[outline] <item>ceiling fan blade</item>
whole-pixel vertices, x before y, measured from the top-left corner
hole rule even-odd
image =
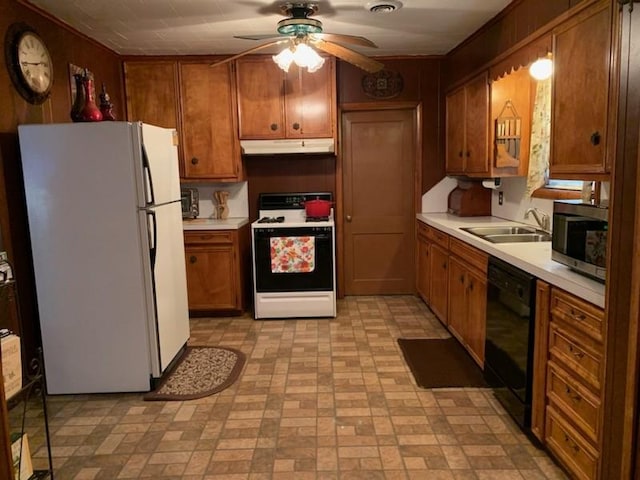
[[[250,54],[263,49],[280,44],[288,42],[289,37],[279,40],[266,43],[243,51],[237,54],[228,57],[224,59],[210,64],[210,66],[215,66],[227,63],[245,55]]]
[[[290,37],[289,35],[279,35],[274,33],[272,34],[253,35],[239,36],[234,36],[233,38],[241,39],[254,40],[269,40],[282,39],[286,39]]]
[[[378,48],[376,44],[365,37],[349,35],[340,34],[324,33],[320,33],[316,34],[311,34],[309,35],[311,39],[319,39],[332,42],[344,43],[374,48]]]
[[[313,40],[312,44],[319,49],[323,51],[348,62],[370,73],[376,73],[384,68],[383,64],[375,60],[338,44],[333,43],[322,40]]]

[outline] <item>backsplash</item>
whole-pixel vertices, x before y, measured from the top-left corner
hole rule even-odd
[[[527,181],[526,177],[515,177],[511,178],[503,178],[500,187],[493,191],[492,200],[492,215],[497,217],[538,226],[532,215],[528,219],[524,219],[525,212],[528,208],[535,207],[552,217],[553,209],[553,200],[537,198],[528,198],[526,195],[526,187]],[[501,191],[503,194],[503,204],[499,205],[499,197]]]
[[[213,195],[215,191],[223,190],[229,192],[229,195],[227,204],[229,208],[229,218],[240,217],[248,217],[249,210],[248,207],[248,191],[247,182],[240,182],[238,183],[193,184],[183,184],[182,187],[196,188],[199,193],[199,214],[198,218],[217,218],[216,210],[217,202],[215,202]]]

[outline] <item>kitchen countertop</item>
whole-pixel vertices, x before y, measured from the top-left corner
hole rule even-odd
[[[187,219],[183,219],[183,230],[187,231],[198,230],[232,230],[237,229],[249,223],[249,217],[232,217],[234,218],[220,219],[205,218]]]
[[[417,214],[417,219],[473,246],[489,254],[499,258],[535,276],[576,296],[603,308],[605,303],[605,288],[604,284],[574,272],[564,265],[551,260],[551,242],[509,243],[495,244],[460,229],[461,227],[509,225],[525,225],[520,223],[495,217],[460,217],[444,213]]]

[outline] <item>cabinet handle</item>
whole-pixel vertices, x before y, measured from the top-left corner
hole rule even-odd
[[[472,291],[473,291],[474,285],[473,281],[471,281],[469,285],[469,290]]]
[[[278,129],[278,125],[274,123],[273,122],[270,126],[270,128],[272,131],[276,131]]]
[[[292,126],[294,130],[299,130],[300,128],[300,124],[298,123],[293,123],[293,125]]]
[[[584,321],[586,318],[587,317],[583,314],[576,314],[573,308],[570,312],[571,313],[571,317],[575,320],[580,321]]]
[[[584,356],[585,355],[584,352],[577,350],[576,351],[572,345],[569,345],[569,349],[570,353],[578,359],[582,359]]]
[[[190,256],[189,260],[191,264],[192,264],[196,263],[197,259],[197,257],[193,255],[191,256]]]
[[[458,155],[461,159],[463,156],[463,151],[459,151]]]
[[[597,131],[593,133],[590,138],[590,141],[593,146],[595,146],[599,145],[601,140],[601,136],[599,132]]]
[[[570,399],[576,402],[580,402],[582,399],[582,397],[571,389],[570,387],[566,386],[565,389],[566,394],[568,395]]]
[[[461,275],[459,279],[460,283],[464,284],[464,275]]]
[[[577,453],[579,452],[579,448],[575,442],[566,434],[564,434],[564,439],[565,441],[574,452]]]
[[[199,159],[196,157],[192,157],[191,159],[191,163],[194,165],[198,164],[199,163]]]
[[[445,262],[442,264],[442,268],[446,270],[447,266],[447,263]]]
[[[466,157],[469,158],[470,158],[471,154],[471,152],[469,151],[466,152]]]

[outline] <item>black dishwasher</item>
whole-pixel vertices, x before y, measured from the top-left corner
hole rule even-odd
[[[487,306],[484,375],[489,385],[493,388],[495,396],[524,431],[530,429],[531,419],[532,378],[536,280],[535,277],[495,257],[490,257],[488,268]]]

